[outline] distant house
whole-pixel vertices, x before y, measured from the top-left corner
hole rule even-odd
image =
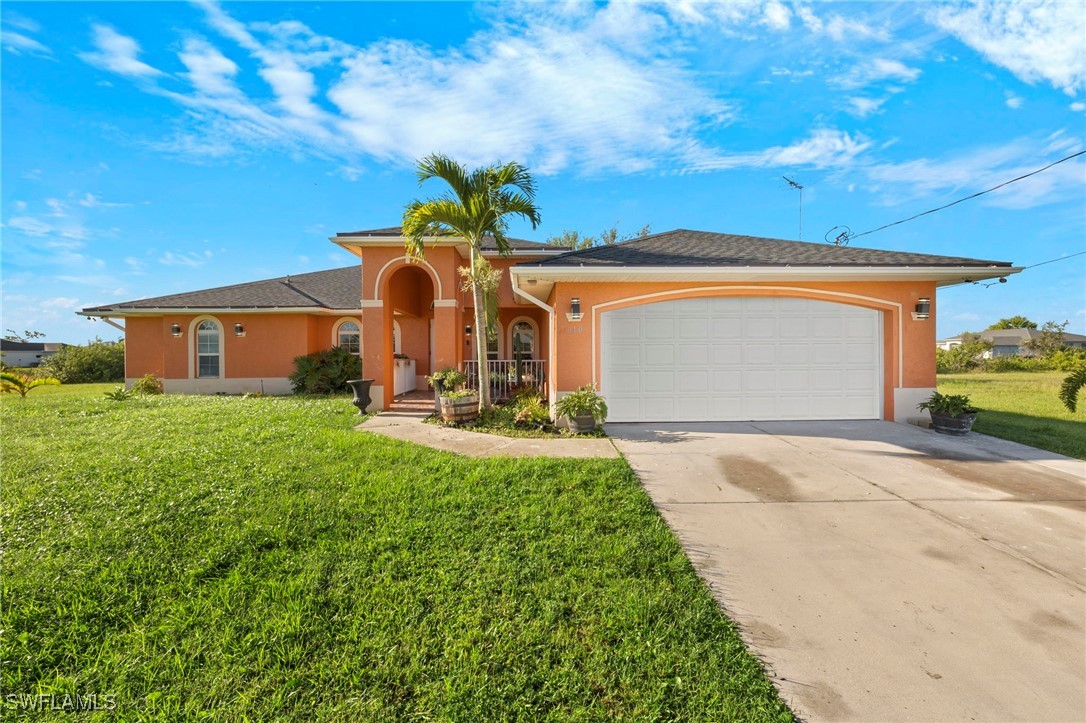
[[[985,352],[985,358],[1019,355],[1026,356],[1032,356],[1036,353],[1027,346],[1027,342],[1040,338],[1043,334],[1039,330],[1026,328],[987,330],[980,333],[981,340],[990,342],[994,345],[989,352]],[[1069,347],[1086,348],[1086,336],[1064,332],[1063,337],[1063,344]],[[949,339],[943,341],[950,342],[954,340]]]
[[[961,346],[962,342],[962,336],[957,336],[939,340],[936,341],[936,347],[945,351],[949,351],[956,347]]]
[[[29,342],[24,342],[0,339],[0,358],[5,365],[12,367],[35,367],[41,364],[65,345],[61,343]]]

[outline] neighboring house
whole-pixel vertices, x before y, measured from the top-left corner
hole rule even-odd
[[[936,347],[945,351],[949,351],[954,348],[962,345],[962,336],[957,336],[936,341]]]
[[[492,245],[484,253],[502,272],[498,334],[490,344],[491,369],[499,385],[511,380],[538,384],[552,401],[586,383],[598,384],[610,407],[609,421],[829,419],[906,419],[935,388],[934,301],[936,287],[1018,273],[1009,263],[681,230],[573,252],[514,239],[512,256],[500,257]],[[337,344],[361,352],[365,377],[373,379],[374,408],[387,408],[405,385],[402,354],[414,363],[414,387],[424,387],[423,375],[450,365],[474,372],[472,295],[462,291],[458,270],[468,259],[467,243],[454,238],[434,240],[419,263],[406,258],[399,227],[339,234],[330,240],[361,258],[359,266],[85,309],[83,316],[126,319],[126,375],[130,382],[150,372],[163,378],[167,392],[287,392],[293,357]]]
[[[44,363],[65,344],[59,343],[25,342],[0,339],[0,359],[6,365],[12,367],[37,367]]]
[[[1036,329],[1022,328],[1009,329],[987,330],[980,333],[981,340],[993,343],[992,350],[984,353],[985,358],[1016,355],[1035,356],[1036,352],[1028,346],[1028,342],[1042,337],[1042,332]],[[1086,336],[1063,332],[1063,344],[1069,347],[1086,348]]]

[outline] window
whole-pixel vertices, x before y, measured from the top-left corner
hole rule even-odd
[[[196,377],[201,378],[217,378],[221,376],[221,340],[220,329],[217,323],[211,320],[204,320],[197,326],[196,343],[196,352],[197,362]]]
[[[360,354],[360,328],[358,324],[352,321],[346,321],[339,325],[336,338],[336,345],[355,355]]]
[[[500,350],[499,346],[500,336],[500,326],[495,325],[495,328],[487,330],[487,356],[488,360],[500,360]]]
[[[534,324],[528,321],[518,321],[511,326],[511,352],[514,359],[518,358],[530,360],[535,358],[536,353],[535,340],[536,333]]]

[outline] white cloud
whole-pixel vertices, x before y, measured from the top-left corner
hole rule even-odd
[[[27,53],[40,56],[50,56],[52,50],[40,42],[21,33],[6,29],[0,31],[0,45],[2,45],[3,49],[16,55]]]
[[[145,264],[140,260],[131,256],[126,256],[123,260],[126,266],[134,273],[140,273],[143,271]]]
[[[121,34],[109,26],[98,24],[92,25],[96,52],[79,53],[79,57],[92,65],[117,74],[137,78],[149,78],[162,75],[161,71],[139,60],[140,46],[133,38]]]
[[[67,216],[66,210],[67,206],[61,200],[54,198],[50,198],[45,201],[50,210],[49,216],[54,217],[62,218]]]
[[[87,193],[77,202],[82,206],[90,208],[101,207],[123,207],[131,205],[127,203],[111,202],[104,202],[96,196],[90,193]]]
[[[863,170],[873,184],[872,188],[883,195],[884,202],[894,204],[936,197],[945,201],[989,188],[1031,172],[1082,147],[1082,141],[1059,132],[1044,138],[1024,137],[993,146],[976,148],[940,159],[921,158],[904,162],[867,165]],[[1081,158],[1062,163],[1043,172],[985,195],[975,202],[1011,209],[1026,209],[1081,197],[1081,191],[1086,171],[1086,163]]]
[[[1011,92],[1007,91],[1005,94],[1005,102],[1006,106],[1012,109],[1020,109],[1024,103],[1023,99]]]
[[[880,112],[882,106],[888,98],[851,97],[847,99],[849,104],[847,110],[851,114],[859,118],[865,118],[873,114]]]
[[[1086,103],[1082,102],[1074,102],[1069,105],[1070,110],[1075,112],[1079,112],[1086,111]]]
[[[34,217],[26,216],[8,218],[6,225],[22,232],[27,235],[36,237],[45,236],[51,233],[55,230],[53,225]]]
[[[26,202],[19,200],[13,202],[14,209],[21,212],[26,210],[27,206]]]
[[[179,58],[189,71],[185,75],[197,91],[212,96],[237,96],[240,92],[232,80],[238,71],[238,66],[222,54],[219,50],[203,39],[194,37],[185,39]]]
[[[159,256],[158,263],[168,266],[184,266],[192,268],[197,268],[204,265],[213,255],[211,251],[204,251],[203,255],[195,252],[176,253],[168,251]]]
[[[835,83],[844,89],[856,89],[882,82],[911,83],[918,79],[921,73],[920,69],[911,67],[896,59],[878,58],[871,58],[860,61],[851,70],[835,79]]]
[[[1005,68],[1025,82],[1032,84],[1044,81],[1072,96],[1086,87],[1086,15],[1080,1],[1046,0],[1017,3],[981,0],[969,5],[956,4],[937,7],[929,11],[929,20],[974,49],[991,62]]]
[[[807,137],[790,145],[773,147],[762,151],[722,155],[707,156],[691,166],[689,170],[704,171],[748,167],[760,168],[775,167],[837,168],[850,166],[861,153],[870,147],[870,141],[860,133],[855,135],[835,129],[816,129]]]

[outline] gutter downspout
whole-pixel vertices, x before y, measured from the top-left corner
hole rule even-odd
[[[514,297],[519,297],[540,308],[547,312],[549,320],[548,371],[548,406],[553,416],[554,406],[556,402],[556,384],[554,380],[557,333],[554,308],[520,289],[517,276],[509,274]]]

